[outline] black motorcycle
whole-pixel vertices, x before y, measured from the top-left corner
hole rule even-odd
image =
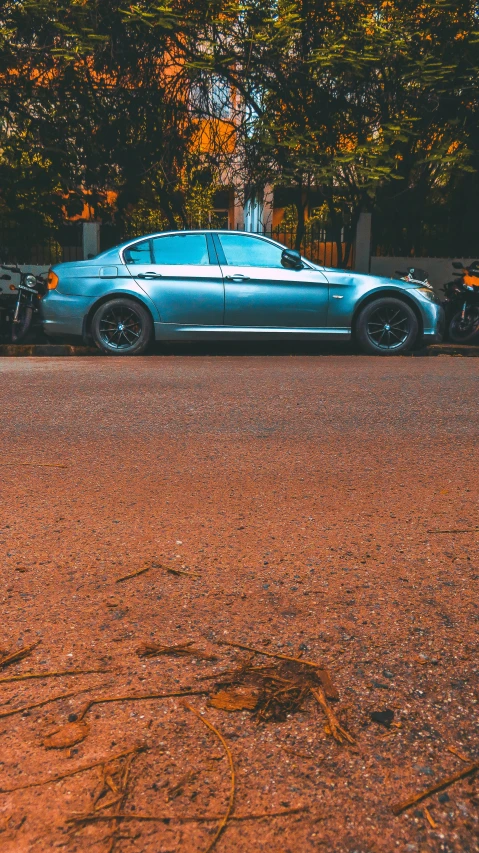
[[[445,298],[443,305],[446,315],[446,326],[448,339],[455,343],[469,343],[479,336],[479,261],[475,261],[467,267],[461,262],[453,262],[455,280],[449,282],[444,285]]]
[[[407,271],[396,271],[396,275],[403,281],[419,284],[432,290],[434,290],[429,280],[428,273],[423,269],[415,267],[409,267]]]
[[[8,293],[0,292],[0,336],[4,341],[8,340],[13,343],[19,343],[24,340],[29,332],[37,327],[41,329],[40,308],[40,298],[46,290],[46,280],[44,275],[35,275],[31,273],[22,272],[19,267],[0,264],[0,268],[10,273],[19,274],[20,282],[16,285],[10,284]],[[0,278],[2,280],[11,280],[11,275],[3,274]]]

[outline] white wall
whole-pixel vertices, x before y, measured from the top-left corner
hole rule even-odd
[[[470,259],[460,258],[456,259],[436,258],[431,258],[371,257],[370,274],[391,277],[395,277],[395,270],[406,271],[408,267],[414,266],[426,270],[429,275],[429,279],[435,290],[439,295],[443,295],[442,290],[443,284],[453,279],[453,274],[452,264],[453,260],[463,262],[467,265],[477,259]]]

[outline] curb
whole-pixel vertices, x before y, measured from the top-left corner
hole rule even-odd
[[[413,357],[436,357],[440,356],[459,357],[479,357],[479,346],[446,344],[432,344],[425,348],[415,353],[412,353]]]
[[[37,357],[42,356],[46,357],[63,356],[101,356],[100,351],[95,347],[68,345],[34,344],[4,344],[0,346],[0,357]]]
[[[103,355],[97,348],[82,345],[52,344],[2,344],[0,348],[0,357],[76,357],[93,356],[98,357]],[[433,344],[425,348],[404,355],[403,357],[412,357],[416,358],[445,356],[454,357],[479,358],[479,346],[458,345],[450,344]],[[341,353],[325,351],[322,355],[337,355]],[[348,351],[345,355],[361,355],[361,353]]]

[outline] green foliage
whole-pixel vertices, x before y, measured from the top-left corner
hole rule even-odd
[[[374,210],[378,243],[418,249],[425,233],[423,219],[441,217],[443,233],[454,230],[446,211],[466,222],[460,199],[478,189],[479,8],[476,0],[201,0],[143,0],[131,5],[113,0],[5,0],[0,8],[0,218],[44,225],[70,213],[80,213],[87,201],[96,217],[124,219],[128,229],[151,230],[142,226],[182,227],[211,220],[213,192],[217,183],[245,186],[281,185],[293,188],[298,245],[305,234],[312,196],[340,245],[343,224],[353,226],[361,211]],[[207,146],[201,132],[206,122],[209,129]],[[478,215],[469,210],[468,215],[479,226]]]

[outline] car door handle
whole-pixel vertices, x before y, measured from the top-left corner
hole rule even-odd
[[[140,273],[135,277],[142,279],[148,279],[163,278],[162,274],[157,273],[153,272],[147,272],[145,273]]]
[[[241,274],[233,274],[235,275],[225,276],[225,279],[229,281],[237,281],[235,282],[250,281],[250,277],[245,276]]]

